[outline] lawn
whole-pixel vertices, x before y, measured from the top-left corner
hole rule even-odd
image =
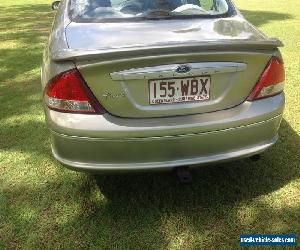
[[[0,249],[35,249],[39,248],[54,249],[94,248],[105,249],[238,249],[239,234],[244,233],[296,233],[300,236],[300,51],[300,9],[299,0],[274,1],[250,0],[237,0],[236,3],[249,20],[270,36],[279,38],[286,44],[282,51],[286,66],[286,93],[287,101],[286,110],[280,131],[280,140],[276,145],[263,154],[260,162],[252,162],[248,159],[216,166],[201,168],[193,173],[193,185],[180,185],[170,173],[94,177],[90,175],[71,171],[64,168],[52,158],[50,150],[50,138],[44,122],[39,74],[43,47],[48,35],[53,17],[53,13],[50,9],[51,0],[2,0],[0,4],[0,165]]]

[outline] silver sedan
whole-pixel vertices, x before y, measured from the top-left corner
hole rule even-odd
[[[44,91],[44,101],[46,121],[52,135],[52,151],[55,158],[68,167],[75,170],[99,172],[112,171],[134,171],[168,169],[181,166],[200,166],[204,164],[220,162],[256,155],[265,150],[276,142],[285,102],[283,90],[285,77],[283,61],[278,48],[283,45],[277,39],[270,39],[245,20],[230,0],[63,0],[58,8],[49,41],[45,48],[41,73],[41,80]]]

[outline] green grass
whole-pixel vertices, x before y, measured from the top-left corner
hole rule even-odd
[[[39,68],[41,61],[43,45],[47,38],[53,16],[50,10],[50,0],[1,0],[0,8],[0,248],[13,249],[17,248],[32,249],[40,248],[55,249],[88,248],[111,249],[238,249],[239,233],[295,233],[300,234],[300,88],[300,6],[297,0],[276,1],[247,0],[237,0],[237,4],[248,19],[270,36],[279,37],[286,45],[282,50],[287,72],[286,90],[287,104],[283,122],[280,131],[280,141],[263,155],[262,160],[256,163],[246,160],[215,166],[202,168],[194,172],[194,183],[188,186],[181,185],[168,173],[94,177],[91,175],[73,172],[62,167],[51,157],[49,133],[45,127],[39,81]]]

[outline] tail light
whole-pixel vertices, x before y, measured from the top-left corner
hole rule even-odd
[[[48,107],[51,109],[62,112],[77,113],[104,114],[105,110],[100,104],[87,86],[80,73],[77,69],[72,69],[58,75],[49,81],[45,89],[44,94],[44,99]]]
[[[273,57],[272,57],[261,76],[258,82],[255,86],[252,92],[248,98],[249,101],[252,101],[268,97],[273,96],[282,92],[284,88],[285,75],[284,66],[283,62],[278,59],[279,58]]]

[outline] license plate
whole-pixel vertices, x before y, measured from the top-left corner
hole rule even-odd
[[[155,80],[149,80],[149,101],[151,105],[162,104],[178,103],[187,102],[205,101],[209,100],[210,96],[210,86],[211,80],[210,76],[201,76],[203,77],[180,78],[169,79]]]

